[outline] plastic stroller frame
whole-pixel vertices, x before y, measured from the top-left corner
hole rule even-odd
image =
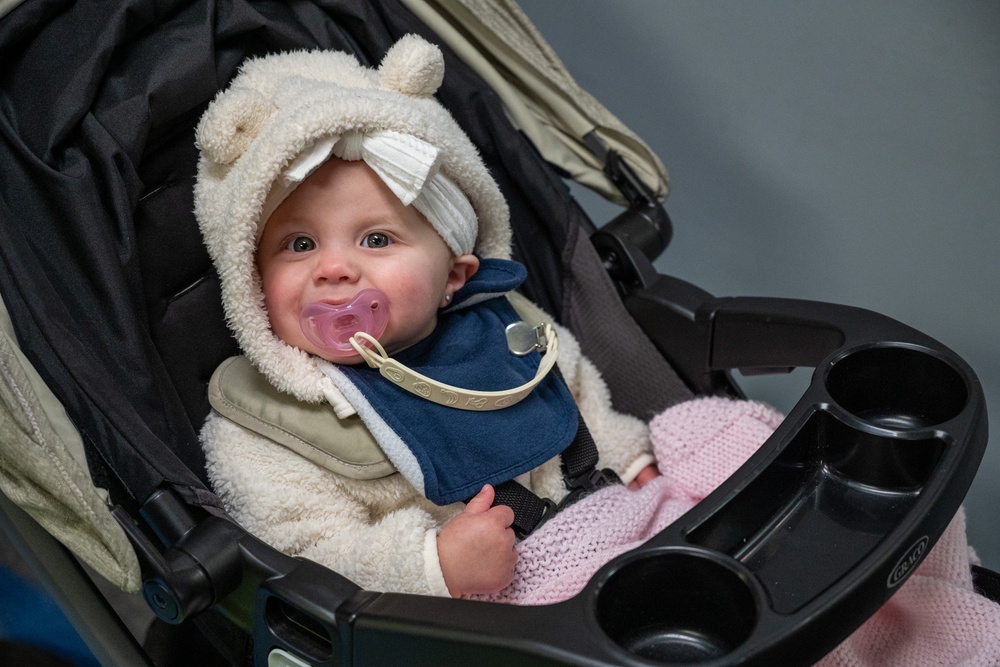
[[[145,598],[158,617],[173,625],[219,614],[253,639],[254,664],[263,665],[277,648],[314,665],[448,664],[625,665],[696,663],[702,665],[809,664],[824,655],[873,613],[906,579],[940,535],[962,501],[987,444],[987,425],[982,388],[969,365],[940,343],[890,318],[851,307],[783,299],[717,298],[679,279],[659,275],[649,261],[669,242],[669,219],[639,188],[627,213],[591,236],[628,310],[695,393],[738,393],[729,376],[731,368],[763,373],[798,366],[816,367],[812,382],[782,425],[743,467],[704,501],[643,546],[604,565],[578,596],[556,605],[525,607],[367,591],[325,567],[281,554],[234,523],[191,504],[166,485],[143,499],[137,518],[119,507],[114,511],[143,561]],[[609,170],[631,183],[609,155]],[[181,153],[171,136],[159,138]]]

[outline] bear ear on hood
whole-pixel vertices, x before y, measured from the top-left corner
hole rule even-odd
[[[257,91],[248,88],[234,87],[222,93],[210,104],[196,130],[196,146],[211,161],[221,165],[231,165],[243,154],[278,108],[274,101]]]
[[[378,69],[378,81],[381,88],[394,91],[412,97],[431,97],[442,84],[444,75],[444,62],[442,54],[438,47],[413,34],[408,34],[396,42],[386,53]]]

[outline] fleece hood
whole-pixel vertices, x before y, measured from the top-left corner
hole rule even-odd
[[[220,277],[223,305],[229,326],[250,362],[278,389],[306,402],[332,401],[339,394],[311,356],[281,341],[271,332],[256,265],[256,242],[266,221],[263,211],[276,184],[291,164],[323,140],[353,133],[395,132],[415,137],[439,150],[438,170],[458,187],[471,204],[478,222],[474,251],[482,257],[509,258],[511,238],[508,206],[474,145],[445,108],[433,96],[444,79],[444,62],[439,48],[416,36],[407,34],[388,51],[377,69],[365,67],[351,54],[331,51],[290,52],[248,60],[226,90],[221,91],[205,112],[195,133],[200,155],[194,195],[195,212],[206,246]]]

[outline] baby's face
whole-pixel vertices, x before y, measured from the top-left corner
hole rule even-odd
[[[337,305],[349,301],[363,288],[378,288],[388,297],[389,321],[380,342],[392,354],[428,336],[436,325],[438,309],[446,305],[446,297],[459,289],[478,267],[478,261],[471,255],[455,257],[434,228],[413,207],[404,205],[363,161],[344,161],[333,157],[313,173],[283,201],[268,220],[258,246],[257,263],[272,331],[282,340],[309,353],[325,356],[306,337],[300,327],[300,313],[306,305],[320,300]],[[330,359],[340,363],[355,363],[362,360],[359,355]]]

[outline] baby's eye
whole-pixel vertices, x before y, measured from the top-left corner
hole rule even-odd
[[[292,252],[307,252],[315,249],[316,245],[314,240],[306,236],[298,236],[291,240],[286,247],[286,249]]]
[[[380,232],[373,232],[366,235],[363,239],[361,245],[368,248],[384,248],[391,244],[392,242],[388,235]]]

